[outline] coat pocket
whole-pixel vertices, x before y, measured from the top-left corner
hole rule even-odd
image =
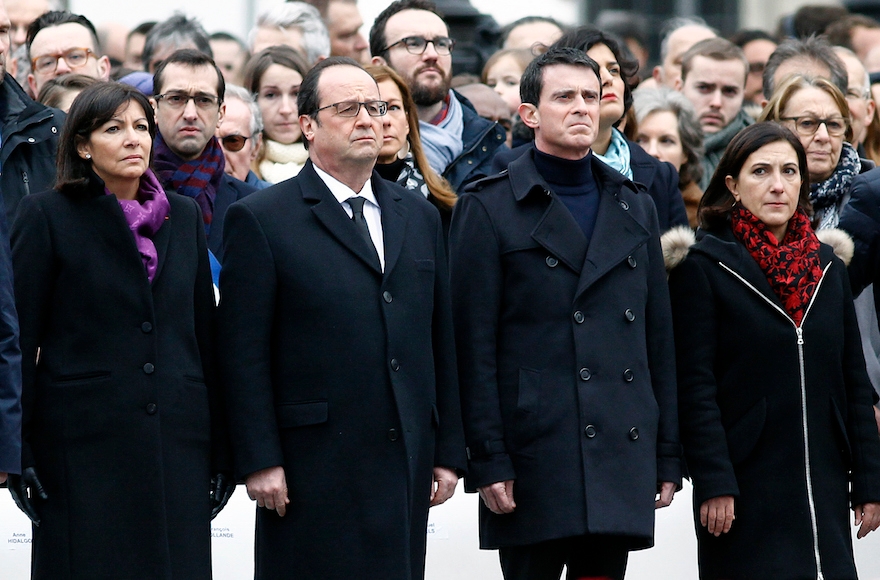
[[[845,420],[835,399],[832,396],[830,405],[832,417],[831,421],[835,428],[835,433],[837,444],[848,466],[852,458],[852,449],[847,432]]]
[[[762,398],[726,429],[728,448],[731,463],[735,465],[747,459],[754,449],[763,431],[766,419],[767,407],[766,398]]]
[[[328,401],[306,401],[308,402],[287,403],[276,406],[276,415],[279,428],[293,428],[324,423],[328,420]]]
[[[91,371],[79,373],[60,375],[51,381],[53,386],[60,387],[76,386],[82,384],[87,384],[104,381],[110,379],[111,375],[110,371]]]

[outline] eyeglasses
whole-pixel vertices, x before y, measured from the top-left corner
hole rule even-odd
[[[395,46],[402,44],[410,54],[419,55],[423,54],[427,48],[427,44],[430,43],[434,45],[434,49],[438,55],[444,56],[448,56],[453,50],[455,42],[452,38],[440,36],[430,39],[419,36],[412,36],[410,37],[405,37],[398,41],[387,46],[382,52],[386,52]]]
[[[867,100],[871,98],[871,94],[869,89],[849,88],[846,93],[846,98],[863,99]]]
[[[365,108],[369,116],[374,117],[383,116],[386,114],[388,105],[386,101],[375,100],[373,101],[360,102],[354,101],[345,101],[336,103],[320,108],[315,111],[316,116],[320,111],[331,108],[336,108],[336,114],[341,117],[354,117],[358,116],[361,107]]]
[[[195,95],[191,95],[183,92],[167,92],[169,93],[155,95],[155,98],[158,102],[164,100],[168,106],[174,109],[184,109],[191,99],[197,108],[204,110],[209,110],[217,106],[219,102],[218,96],[201,93]]]
[[[223,148],[231,152],[237,152],[242,149],[250,137],[237,134],[233,134],[220,138]]]
[[[824,124],[829,135],[835,137],[839,137],[844,135],[848,127],[847,121],[841,117],[834,117],[822,119],[810,116],[804,116],[802,117],[784,117],[779,120],[784,121],[792,121],[798,134],[802,136],[811,136],[815,134],[820,125]]]
[[[97,56],[90,48],[72,48],[65,51],[55,53],[36,57],[31,61],[31,66],[33,71],[45,74],[54,72],[57,69],[58,61],[63,58],[68,67],[72,69],[78,69],[84,66],[87,62],[90,56],[97,58]]]

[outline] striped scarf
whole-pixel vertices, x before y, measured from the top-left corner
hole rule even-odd
[[[216,136],[211,138],[199,157],[190,161],[185,161],[172,151],[164,141],[160,133],[156,135],[154,146],[154,170],[164,188],[195,199],[202,210],[206,233],[210,231],[215,197],[223,178],[225,166],[225,159]]]

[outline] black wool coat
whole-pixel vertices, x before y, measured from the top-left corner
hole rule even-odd
[[[346,580],[371,574],[391,579],[423,578],[428,507],[433,467],[465,468],[445,252],[440,217],[428,201],[372,174],[372,187],[381,208],[386,263],[385,272],[341,205],[308,162],[296,177],[256,193],[229,207],[224,225],[225,255],[221,276],[220,359],[228,398],[237,472],[241,477],[271,466],[284,466],[290,501],[285,517],[257,508],[256,579]]]
[[[53,191],[23,197],[12,232],[15,291],[21,327],[24,427],[23,467],[35,467],[49,500],[34,500],[41,522],[33,534],[33,578],[49,580],[188,579],[211,579],[210,527],[211,507],[209,495],[212,468],[222,468],[220,408],[212,364],[213,289],[200,211],[194,201],[169,193],[169,216],[153,238],[158,252],[158,272],[150,285],[134,239],[115,196],[104,194],[98,179],[78,198]]]
[[[488,548],[529,544],[588,533],[627,536],[633,549],[652,546],[655,492],[659,481],[680,482],[680,475],[674,355],[669,302],[654,203],[629,180],[594,158],[591,164],[601,195],[590,246],[573,216],[537,173],[531,150],[510,164],[508,172],[477,182],[456,204],[450,236],[451,276],[464,425],[469,455],[468,490],[513,478],[514,513],[496,516],[480,503],[481,547]]]
[[[880,441],[871,408],[872,388],[867,376],[846,268],[828,246],[822,245],[819,256],[825,273],[798,331],[754,259],[728,228],[705,236],[670,275],[678,369],[681,435],[688,467],[693,480],[695,513],[708,498],[734,495],[736,515],[731,531],[715,539],[697,522],[701,579],[737,580],[816,578],[820,567],[826,579],[856,578],[851,543],[850,506],[880,499]]]

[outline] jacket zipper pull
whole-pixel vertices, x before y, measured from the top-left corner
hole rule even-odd
[[[797,340],[797,344],[799,345],[803,345],[804,344],[803,335],[803,331],[802,327],[796,327]]]

